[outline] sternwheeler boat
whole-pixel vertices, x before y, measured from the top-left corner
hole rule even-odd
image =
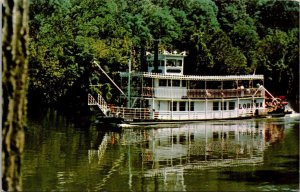
[[[97,119],[100,121],[121,124],[121,123],[132,124],[169,123],[176,123],[189,121],[233,119],[238,119],[260,117],[265,117],[269,115],[284,115],[291,112],[284,109],[287,104],[281,97],[275,98],[264,86],[264,75],[239,75],[217,76],[184,75],[184,59],[186,55],[185,51],[180,53],[163,51],[156,56],[150,53],[146,53],[147,63],[147,71],[141,72],[131,71],[130,61],[128,71],[119,73],[121,86],[119,86],[109,77],[97,62],[94,62],[99,68],[121,92],[117,103],[108,104],[100,93],[96,95],[88,94],[88,105],[93,106],[103,114]]]

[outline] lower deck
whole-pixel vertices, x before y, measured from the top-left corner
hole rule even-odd
[[[258,97],[256,98],[252,97],[247,98],[223,99],[215,100],[211,100],[207,99],[203,100],[186,100],[182,99],[178,100],[166,100],[153,98],[136,101],[143,104],[140,106],[148,106],[145,108],[134,108],[118,107],[110,106],[108,115],[111,116],[121,118],[126,122],[146,122],[155,121],[153,122],[162,121],[195,121],[200,120],[223,119],[228,119],[249,118],[254,117],[265,116],[266,114],[265,106],[264,102],[264,98]]]

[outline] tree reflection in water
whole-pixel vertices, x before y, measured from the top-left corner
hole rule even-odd
[[[254,119],[239,121],[230,121],[200,122],[193,124],[171,125],[154,125],[150,126],[125,128],[121,130],[102,131],[108,126],[97,127],[93,125],[86,127],[75,127],[59,115],[54,118],[49,117],[41,121],[30,121],[26,136],[23,170],[23,187],[28,191],[49,191],[53,190],[78,191],[99,191],[103,190],[112,191],[247,191],[281,190],[291,191],[299,188],[299,118]]]
[[[138,127],[140,128],[125,129],[120,133],[116,133],[110,132],[106,134],[97,150],[89,150],[89,159],[93,159],[98,158],[99,162],[105,153],[106,147],[108,144],[112,146],[117,145],[122,148],[121,150],[123,155],[127,155],[127,160],[134,159],[134,162],[130,162],[126,163],[130,172],[126,171],[126,174],[133,175],[142,173],[142,177],[157,179],[158,176],[162,181],[162,190],[174,190],[185,191],[186,189],[184,178],[184,173],[189,170],[197,170],[216,169],[229,167],[250,166],[258,166],[262,164],[264,160],[264,151],[267,146],[275,142],[278,142],[283,139],[283,125],[269,124],[264,121],[237,121],[233,123],[226,121],[221,121],[216,123],[203,123],[182,125],[174,128]],[[130,146],[134,146],[139,153],[129,153]],[[111,169],[115,169],[115,164]]]

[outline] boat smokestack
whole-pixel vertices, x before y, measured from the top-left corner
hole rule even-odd
[[[141,71],[146,72],[147,72],[147,66],[146,57],[146,53],[145,46],[146,42],[143,38],[141,41],[141,48],[140,53],[141,51],[140,55],[141,67]]]
[[[159,42],[160,41],[156,40],[154,42],[154,72],[157,73],[158,73],[158,67],[159,66],[158,59],[158,46]]]

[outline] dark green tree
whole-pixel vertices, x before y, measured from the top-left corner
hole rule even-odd
[[[32,0],[30,11],[30,73],[32,77],[30,81],[30,95],[34,95],[48,103],[57,103],[61,100],[78,95],[85,101],[84,95],[89,91],[89,84],[101,84],[101,91],[113,93],[114,89],[108,86],[106,77],[97,72],[97,67],[92,64],[93,59],[97,60],[107,73],[113,76],[116,71],[124,71],[128,69],[128,59],[131,58],[133,70],[145,69],[145,51],[152,51],[155,43],[159,42],[159,49],[187,51],[185,74],[232,74],[261,73],[266,75],[266,83],[271,85],[276,83],[287,84],[291,90],[297,81],[298,75],[295,71],[298,56],[297,51],[299,7],[297,2],[291,1],[260,0],[256,1],[236,0],[143,0],[139,1],[131,0],[77,0],[61,1],[57,0],[45,1]],[[283,70],[287,71],[289,77],[286,78]],[[286,38],[287,34],[291,38]]]
[[[267,87],[273,88],[271,89],[280,93],[283,90],[279,87],[285,87],[282,80],[283,76],[285,75],[288,68],[287,57],[289,41],[288,35],[283,31],[277,29],[271,30],[269,34],[259,43],[258,48],[258,73],[261,73],[265,75],[267,79]]]

